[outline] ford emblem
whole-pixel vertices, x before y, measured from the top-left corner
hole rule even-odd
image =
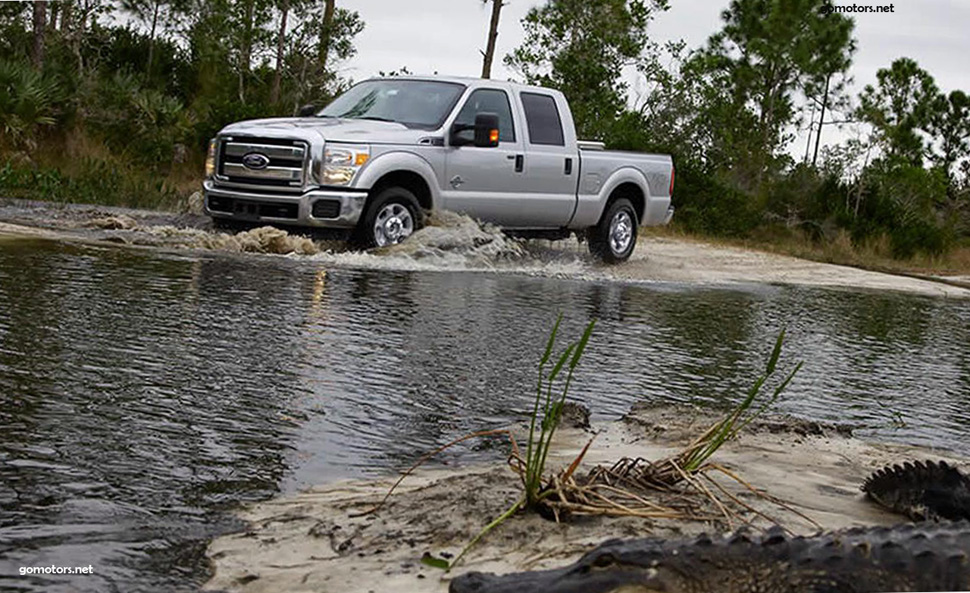
[[[261,153],[253,152],[247,154],[242,158],[242,162],[245,167],[252,170],[260,170],[264,169],[269,165],[270,161],[269,157]]]

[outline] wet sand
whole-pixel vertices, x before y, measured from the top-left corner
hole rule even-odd
[[[445,213],[402,245],[364,253],[350,250],[343,242],[313,240],[268,227],[235,234],[214,231],[208,218],[199,213],[198,204],[180,213],[172,213],[76,205],[0,200],[0,235],[25,236],[91,243],[174,250],[194,250],[259,253],[305,257],[324,265],[353,268],[409,270],[500,272],[598,281],[657,282],[710,285],[729,285],[739,283],[764,283],[896,291],[949,298],[968,298],[970,289],[924,279],[868,271],[751,250],[665,237],[652,237],[646,229],[632,258],[618,267],[599,264],[586,253],[585,247],[574,240],[556,242],[512,240],[488,225],[481,225],[466,217]]]
[[[392,479],[343,481],[249,506],[239,514],[251,525],[247,532],[217,538],[208,549],[215,573],[206,588],[250,593],[291,592],[446,591],[450,578],[474,570],[501,573],[561,566],[572,562],[589,548],[609,538],[678,535],[719,532],[718,526],[695,521],[592,517],[561,524],[521,512],[488,534],[450,574],[420,563],[423,553],[453,558],[487,523],[507,509],[520,495],[518,477],[501,462],[490,465],[424,471],[407,479],[379,512],[359,518],[351,515],[370,508],[386,493]],[[945,459],[959,464],[968,462],[929,450],[863,442],[841,428],[777,417],[752,424],[735,440],[727,443],[713,458],[755,487],[782,499],[826,529],[902,522],[904,518],[885,512],[864,499],[858,487],[869,473],[887,464],[914,459]],[[639,407],[620,421],[592,427],[600,432],[582,467],[609,465],[624,456],[658,459],[677,452],[716,418],[701,410]],[[725,487],[794,533],[812,533],[818,528],[804,519],[750,494],[728,478],[717,478]],[[590,433],[570,428],[558,435],[550,468],[563,468],[589,439]],[[753,514],[746,515],[757,528],[771,524]]]

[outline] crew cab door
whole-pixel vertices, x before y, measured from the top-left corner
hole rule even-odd
[[[576,193],[580,162],[573,131],[564,129],[563,119],[554,96],[537,89],[519,92],[519,96],[528,132],[525,147],[525,168],[519,191],[525,192],[525,197],[520,204],[520,217],[534,227],[562,227],[567,225],[574,212],[577,198]],[[566,120],[572,125],[571,116]]]
[[[465,213],[476,218],[504,226],[518,223],[517,204],[520,200],[519,188],[522,184],[524,161],[523,144],[520,131],[516,129],[510,98],[506,90],[499,88],[478,88],[470,93],[460,110],[453,124],[472,125],[478,113],[493,113],[499,116],[499,145],[494,147],[478,147],[471,145],[453,146],[450,141],[446,156],[446,174],[440,187],[445,209]]]

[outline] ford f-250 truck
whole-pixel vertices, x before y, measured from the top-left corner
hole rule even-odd
[[[434,76],[369,79],[352,87],[319,112],[307,111],[300,117],[246,121],[228,125],[210,142],[204,183],[205,209],[217,226],[258,223],[341,229],[363,246],[385,246],[403,241],[422,224],[426,214],[436,209],[454,210],[497,225],[510,234],[558,239],[574,233],[588,240],[590,251],[609,263],[625,261],[635,249],[638,226],[666,224],[672,216],[673,162],[667,155],[605,151],[602,143],[578,141],[567,99],[558,91],[501,81]]]

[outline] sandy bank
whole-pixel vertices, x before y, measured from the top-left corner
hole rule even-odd
[[[642,236],[633,258],[620,266],[604,266],[594,261],[577,241],[514,241],[493,228],[481,226],[464,216],[444,215],[437,224],[420,231],[406,243],[390,249],[363,253],[351,251],[341,242],[310,240],[268,227],[234,235],[212,230],[208,218],[192,212],[172,213],[100,207],[0,200],[0,235],[29,237],[174,250],[194,250],[263,253],[306,257],[326,266],[372,269],[470,271],[501,272],[599,281],[660,282],[713,285],[728,285],[738,283],[766,283],[898,291],[939,297],[970,298],[970,289],[927,280],[809,261],[787,256],[665,237]]]
[[[220,538],[211,543],[208,553],[216,572],[206,588],[252,593],[291,592],[446,591],[450,577],[472,570],[504,572],[561,566],[574,560],[585,550],[610,537],[663,536],[712,531],[710,523],[593,517],[559,525],[531,514],[518,514],[488,535],[450,575],[420,563],[421,554],[454,555],[486,524],[515,501],[520,491],[516,476],[500,463],[492,466],[429,471],[408,479],[378,514],[352,518],[352,514],[369,508],[382,497],[392,480],[344,481],[246,507],[240,514],[252,526],[246,532]],[[929,457],[965,462],[951,457],[909,447],[866,443],[834,428],[801,421],[771,419],[753,425],[718,452],[714,460],[739,474],[753,486],[785,500],[824,528],[897,523],[903,519],[880,510],[863,499],[858,487],[869,472],[892,462]],[[715,418],[706,412],[660,408],[635,409],[624,420],[602,426],[584,465],[609,464],[624,456],[659,459],[680,449]],[[809,533],[817,529],[810,522],[752,495],[746,495],[742,487],[724,478],[718,480],[754,507],[768,513],[792,532]],[[584,445],[590,434],[573,429],[559,435],[552,467],[563,466]],[[768,524],[752,514],[756,526]]]

